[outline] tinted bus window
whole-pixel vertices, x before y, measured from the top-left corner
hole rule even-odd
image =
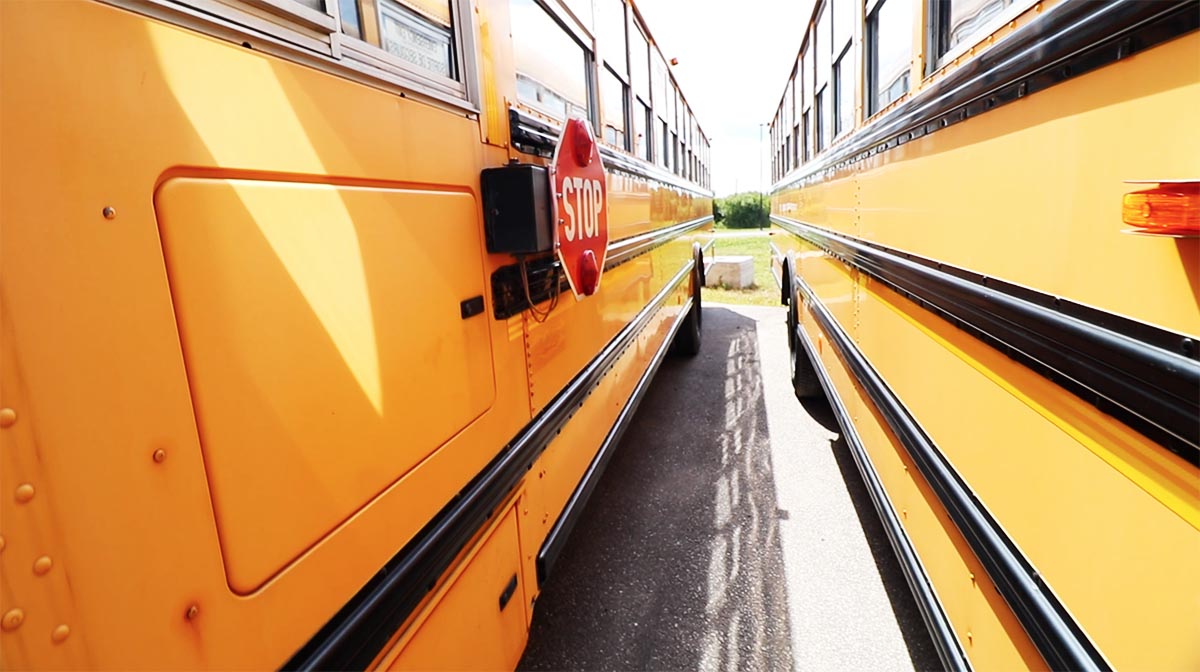
[[[600,89],[601,109],[603,116],[603,130],[604,140],[610,144],[627,149],[625,129],[625,86],[609,68],[605,67],[601,71]]]
[[[909,91],[909,85],[912,45],[912,5],[905,0],[884,0],[877,7],[867,21],[868,44],[869,88],[868,102],[869,113],[873,114]]]
[[[428,1],[401,4],[392,0],[381,0],[379,7],[380,24],[383,48],[390,53],[412,64],[448,78],[457,79],[454,64],[452,35],[448,2],[439,3]]]
[[[622,75],[628,74],[628,67],[626,33],[625,4],[622,0],[598,0],[594,4],[596,15],[599,45],[597,48],[602,55],[605,62],[612,66],[614,70]]]
[[[587,116],[588,109],[587,80],[587,52],[550,16],[533,0],[510,0],[514,57],[517,73],[517,93],[520,101],[546,114],[562,119],[572,115]]]
[[[978,32],[994,17],[1001,13],[1003,9],[1012,4],[1014,0],[945,0],[941,4],[943,8],[944,25],[943,40],[939,56]]]
[[[848,48],[841,57],[834,68],[836,77],[835,84],[835,136],[853,129],[854,125],[855,71],[853,55],[853,50]]]

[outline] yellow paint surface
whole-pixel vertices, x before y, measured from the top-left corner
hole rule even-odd
[[[689,260],[690,242],[673,243],[612,270],[597,297],[563,307],[558,334],[531,358],[524,319],[497,320],[492,316],[491,273],[514,259],[485,253],[478,190],[479,171],[508,162],[509,149],[489,136],[496,114],[475,118],[95,2],[0,2],[0,245],[1,407],[16,408],[17,423],[0,431],[0,487],[34,486],[30,502],[0,498],[0,608],[20,607],[28,614],[23,628],[0,634],[0,668],[259,669],[279,667],[318,630],[531,420],[531,393],[550,397]],[[553,518],[602,437],[688,291],[685,282],[564,432],[591,438],[571,444],[550,495],[529,494],[528,502]],[[610,175],[614,238],[704,216],[710,199]],[[467,548],[441,582],[449,616],[495,598],[492,586],[459,589],[517,562],[523,574],[541,539],[512,536],[510,526],[483,549]],[[498,636],[472,663],[510,662],[523,645],[534,584],[524,579],[522,607],[479,626]],[[489,104],[516,98],[506,37],[492,32],[494,84]],[[482,294],[486,313],[462,320],[459,303]],[[50,573],[37,578],[27,569],[44,553],[54,560]],[[64,624],[70,636],[56,644],[49,635]],[[415,646],[447,647],[441,635]]]
[[[773,213],[826,228],[1191,336],[1200,335],[1200,251],[1195,240],[1125,235],[1119,206],[1129,180],[1196,179],[1200,174],[1200,142],[1190,111],[1200,105],[1200,35],[1194,33],[865,160],[821,183],[774,194]],[[789,234],[778,232],[772,238],[799,271],[1095,643],[1117,669],[1196,669],[1200,664],[1200,583],[1195,570],[1200,553],[1200,476],[1195,467],[1015,361]],[[984,580],[978,564],[889,431],[874,414],[813,322],[800,315],[851,414],[896,510],[905,513],[905,525],[964,646],[981,670],[1043,666],[1008,609]]]

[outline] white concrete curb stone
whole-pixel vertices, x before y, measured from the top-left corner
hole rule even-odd
[[[705,285],[709,287],[724,287],[741,289],[749,287],[754,283],[754,261],[752,256],[746,255],[719,255],[714,257],[705,279]]]

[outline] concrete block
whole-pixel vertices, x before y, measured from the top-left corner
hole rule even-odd
[[[712,258],[712,263],[706,275],[705,285],[709,287],[724,287],[741,289],[750,287],[754,282],[754,260],[752,256],[746,255],[719,255]]]

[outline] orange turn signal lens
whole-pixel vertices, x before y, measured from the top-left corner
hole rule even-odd
[[[1126,194],[1123,198],[1122,216],[1125,223],[1147,233],[1190,235],[1200,234],[1200,182],[1179,182],[1175,183],[1161,183],[1156,188],[1143,190]]]

